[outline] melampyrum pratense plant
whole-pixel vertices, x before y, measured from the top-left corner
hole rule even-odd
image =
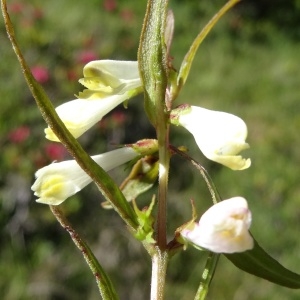
[[[169,55],[174,24],[174,17],[172,12],[168,10],[168,0],[148,0],[136,61],[99,60],[88,63],[83,70],[83,78],[78,81],[86,88],[79,93],[76,99],[63,104],[55,109],[43,89],[34,78],[17,43],[7,9],[5,0],[0,0],[7,33],[31,92],[48,126],[45,130],[46,139],[63,143],[75,160],[53,163],[37,171],[32,189],[38,198],[37,202],[47,204],[58,221],[69,233],[74,243],[81,251],[96,280],[102,299],[119,299],[113,283],[86,243],[72,227],[58,206],[91,182],[95,183],[106,200],[103,207],[112,207],[120,216],[134,237],[142,243],[152,260],[152,278],[146,284],[151,284],[151,299],[164,299],[165,281],[168,263],[174,255],[190,246],[199,248],[199,255],[206,255],[207,261],[194,299],[205,299],[220,255],[224,255],[237,267],[244,271],[283,286],[291,288],[300,288],[300,275],[293,273],[282,266],[262,249],[249,231],[251,223],[251,213],[244,197],[233,195],[231,199],[223,200],[206,170],[188,154],[184,147],[177,147],[169,142],[169,133],[173,126],[182,126],[193,135],[196,143],[204,155],[209,159],[231,169],[240,171],[250,167],[251,161],[242,157],[239,153],[250,146],[245,142],[247,135],[247,126],[243,120],[229,113],[210,110],[185,103],[174,105],[186,81],[198,47],[217,22],[238,0],[230,0],[210,21],[196,37],[185,56],[178,71],[173,65]],[[112,151],[93,156],[86,153],[76,139],[98,122],[119,104],[126,103],[140,92],[144,94],[145,115],[156,130],[156,139],[146,139],[133,141]],[[168,220],[167,215],[168,183],[170,160],[173,155],[179,155],[199,171],[199,175],[205,182],[211,196],[212,206],[198,219],[195,207],[191,204],[192,217],[184,224],[176,224],[177,229],[172,239],[167,241],[166,229]],[[118,186],[106,172],[130,161],[132,170],[121,186]],[[152,187],[158,180],[158,190],[149,201],[149,207],[139,209],[135,198]],[[199,202],[200,193],[193,197]],[[152,211],[156,205],[156,214]]]

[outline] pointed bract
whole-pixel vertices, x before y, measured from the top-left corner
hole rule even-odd
[[[181,233],[182,237],[196,246],[209,250],[216,253],[228,253],[243,252],[252,249],[254,244],[253,239],[249,232],[249,228],[251,224],[252,217],[246,200],[241,197],[236,197],[222,201],[209,208],[201,217],[199,223],[196,223],[192,229],[184,229]]]
[[[40,198],[35,201],[42,203],[52,205],[59,205],[69,197],[73,195],[82,189],[92,181],[92,180],[78,164],[75,160],[63,161],[65,162],[53,163],[44,167],[36,172],[36,180],[31,188],[36,196]],[[136,151],[131,148],[122,148],[91,157],[98,164],[106,171],[108,171],[133,159],[139,155]]]

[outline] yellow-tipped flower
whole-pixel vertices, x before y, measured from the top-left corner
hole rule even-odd
[[[69,197],[73,195],[82,189],[92,181],[90,177],[80,167],[75,160],[66,161],[57,163],[53,163],[37,171],[35,175],[36,176],[36,180],[31,188],[35,192],[34,194],[38,197],[37,202],[52,205],[59,205]],[[132,148],[121,148],[109,152],[94,156],[91,158],[106,171],[108,171],[133,159],[140,154]]]
[[[253,239],[248,231],[251,224],[251,213],[248,207],[247,201],[241,197],[235,197],[230,199],[219,202],[208,209],[201,217],[199,223],[195,223],[193,229],[184,229],[181,233],[182,237],[196,246],[203,248],[216,253],[228,253],[243,252],[252,249],[254,244]]]
[[[234,170],[242,170],[248,168],[251,164],[251,159],[245,159],[240,155],[236,155],[243,150],[249,148],[249,145],[245,142],[247,135],[247,127],[244,121],[240,118],[234,115],[228,113],[210,110],[195,106],[182,105],[171,112],[171,123],[182,126],[188,130],[193,135],[198,146],[204,155],[209,159],[224,165]]]
[[[57,113],[67,128],[75,138],[79,137],[104,117],[108,113],[120,104],[141,92],[141,83],[138,71],[138,65],[136,61],[123,61],[101,60],[88,63],[84,68],[84,78],[79,81],[88,88],[79,94],[79,99],[74,100],[64,103],[56,108]],[[60,141],[49,127],[44,130],[46,138],[53,141]]]

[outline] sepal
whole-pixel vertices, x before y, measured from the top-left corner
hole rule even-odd
[[[135,200],[133,200],[133,204],[134,210],[137,215],[137,220],[139,224],[138,228],[135,234],[135,236],[138,240],[143,241],[149,244],[154,244],[155,242],[154,237],[153,239],[154,230],[153,226],[155,221],[153,216],[151,215],[155,204],[155,196],[153,196],[153,197],[149,206],[150,207],[146,207],[141,210],[137,207]]]

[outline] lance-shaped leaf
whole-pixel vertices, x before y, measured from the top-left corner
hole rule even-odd
[[[184,84],[189,74],[190,69],[192,65],[195,55],[200,45],[205,38],[211,30],[225,13],[231,8],[238,2],[241,0],[229,0],[220,10],[207,24],[197,36],[193,42],[189,50],[186,54],[182,62],[177,79],[177,89],[175,86],[175,90],[172,90],[173,98],[174,99],[175,99],[179,92],[181,88]]]
[[[225,255],[233,264],[242,270],[246,272],[256,276],[267,280],[276,284],[290,288],[299,289],[300,287],[300,274],[295,273],[287,269],[278,262],[262,249],[258,243],[254,239],[254,248],[251,250],[242,253],[226,254]]]

